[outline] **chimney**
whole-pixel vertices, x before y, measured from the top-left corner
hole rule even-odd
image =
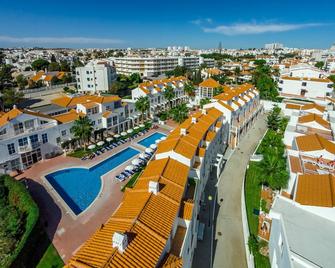
[[[206,109],[202,109],[202,114],[205,115],[207,114],[207,110]]]
[[[127,235],[122,233],[116,232],[113,235],[112,242],[112,246],[113,248],[117,248],[120,253],[123,253],[127,246],[128,246],[128,242]]]
[[[197,122],[197,118],[192,116],[191,118],[192,122],[191,120],[192,124],[195,124]]]
[[[186,134],[186,129],[185,128],[181,128],[180,131],[180,135],[181,135],[185,136]]]
[[[159,183],[154,181],[149,181],[149,193],[153,193],[153,194],[157,195],[159,191]]]

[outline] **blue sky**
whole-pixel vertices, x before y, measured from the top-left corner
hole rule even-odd
[[[59,47],[165,47],[173,45],[186,45],[196,48],[210,48],[217,47],[220,40],[224,48],[239,48],[262,47],[264,43],[273,42],[281,42],[290,47],[327,48],[335,41],[335,0],[319,0],[313,3],[309,0],[279,0],[232,1],[222,0],[200,1],[196,0],[142,1],[131,1],[98,0],[92,1],[62,0],[52,1],[16,0],[1,0],[0,7],[0,47],[28,46]]]

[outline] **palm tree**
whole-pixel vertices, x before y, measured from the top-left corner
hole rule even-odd
[[[260,171],[261,176],[260,179],[262,183],[266,183],[267,184],[273,189],[278,189],[283,188],[287,186],[288,178],[288,173],[286,169],[286,166],[285,159],[280,157],[279,152],[278,154],[277,150],[274,150],[265,154],[264,153],[264,158],[260,163],[259,167],[260,165],[261,173]]]
[[[195,88],[192,83],[189,83],[189,82],[184,85],[184,90],[185,92],[189,97],[194,96],[195,92]]]
[[[142,115],[141,118],[142,116],[142,124],[144,120],[144,113],[149,110],[150,106],[149,98],[146,95],[145,97],[141,96],[141,98],[140,96],[136,102],[135,101],[135,106],[136,110],[140,111]]]
[[[188,109],[185,103],[181,104],[172,109],[171,113],[172,115],[172,119],[176,122],[180,124],[181,123],[188,117]]]
[[[93,125],[90,119],[86,116],[81,116],[76,120],[75,120],[73,125],[71,128],[71,133],[73,133],[75,137],[79,140],[81,145],[84,144],[84,150],[86,150],[86,141],[88,141],[92,133],[93,129]]]
[[[204,105],[210,103],[210,99],[208,98],[204,98],[200,100],[200,106],[202,109]]]
[[[169,104],[171,110],[172,106],[171,100],[175,97],[175,93],[173,87],[169,86],[166,86],[164,90],[164,93],[163,94],[165,99],[169,101]]]

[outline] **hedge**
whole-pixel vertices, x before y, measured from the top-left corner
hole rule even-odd
[[[39,216],[39,211],[38,207],[32,198],[30,194],[23,184],[7,175],[3,175],[1,179],[3,179],[5,187],[8,189],[8,203],[16,207],[22,214],[26,215],[25,222],[25,229],[20,241],[17,245],[11,256],[9,257],[7,262],[5,263],[5,267],[9,267],[14,261],[20,253],[27,241],[38,220]]]

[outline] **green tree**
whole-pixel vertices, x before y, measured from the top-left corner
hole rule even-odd
[[[254,63],[255,65],[262,66],[266,64],[266,60],[262,59],[257,59],[259,60],[255,60]]]
[[[186,84],[185,82],[184,89],[185,93],[190,97],[195,95],[195,88],[193,84],[189,82],[187,82]]]
[[[211,102],[209,98],[204,98],[200,100],[200,106],[202,109],[204,105],[210,103]]]
[[[173,87],[169,86],[166,86],[163,92],[163,95],[165,99],[169,102],[170,110],[172,107],[172,100],[175,96],[175,93]]]
[[[150,106],[149,98],[146,95],[145,97],[141,96],[142,97],[139,97],[135,103],[135,108],[140,112],[141,112],[142,122],[143,124],[144,118],[144,114],[149,110]]]
[[[213,94],[215,96],[220,94],[224,92],[223,89],[223,88],[224,87],[220,86],[216,88],[215,87]]]
[[[6,83],[10,83],[12,80],[11,72],[13,67],[14,66],[4,64],[0,66],[0,90],[4,88]]]
[[[324,62],[323,61],[319,61],[315,64],[315,68],[316,67],[320,69],[322,69],[324,66]]]
[[[70,72],[71,71],[71,67],[67,61],[61,60],[59,66],[60,64],[60,71],[66,72]]]
[[[16,89],[9,88],[11,89],[6,89],[3,91],[3,95],[2,97],[5,108],[6,107],[11,109],[14,104],[18,104],[23,97],[25,95],[21,92],[14,90]]]
[[[267,118],[267,124],[268,128],[273,130],[276,131],[280,128],[281,118],[280,114],[281,110],[276,104],[274,107],[268,115]]]
[[[48,71],[52,72],[55,71],[60,71],[60,66],[58,62],[51,62],[48,66]]]
[[[86,152],[86,149],[87,143],[92,134],[93,129],[93,125],[90,119],[86,116],[81,116],[76,120],[75,120],[73,125],[70,130],[73,135],[79,140],[81,145],[84,144],[84,149]]]
[[[180,124],[187,119],[188,115],[188,109],[186,104],[184,103],[174,107],[171,111],[172,119],[176,122]]]
[[[54,54],[52,54],[50,59],[51,63],[53,63],[57,62],[56,58]]]
[[[142,81],[141,77],[139,73],[134,73],[129,76],[131,77],[129,77],[133,85],[134,84],[138,84],[142,82]]]
[[[257,66],[253,74],[253,78],[252,80],[253,84],[257,87],[260,92],[260,95],[262,99],[266,99],[274,101],[276,101],[278,96],[277,83],[272,77],[272,71],[270,67],[266,65],[260,65],[258,66]]]
[[[33,61],[31,65],[33,69],[33,70],[37,71],[46,69],[47,67],[48,69],[49,63],[47,60],[43,59],[38,59],[34,61]]]
[[[25,75],[19,74],[16,78],[16,80],[17,84],[20,89],[24,89],[28,84],[28,80],[23,76]]]
[[[237,66],[234,70],[235,80],[236,85],[238,83],[238,79],[241,73],[241,69],[238,67]]]

